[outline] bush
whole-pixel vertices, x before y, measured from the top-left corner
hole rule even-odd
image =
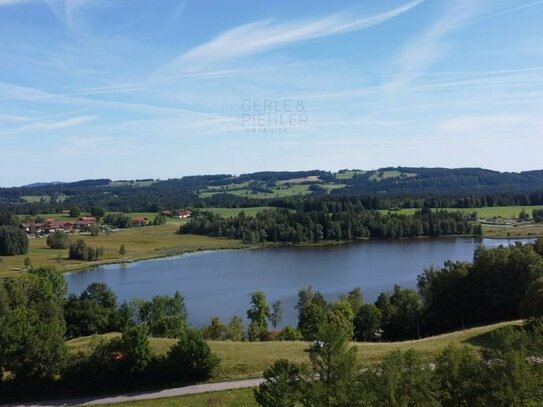
[[[69,239],[68,235],[64,232],[60,231],[58,231],[51,233],[47,238],[47,245],[49,248],[56,249],[65,249],[67,248],[69,243]]]
[[[277,339],[283,341],[297,341],[302,339],[302,335],[298,329],[290,325],[286,327],[277,335]]]
[[[75,217],[77,218],[81,216],[81,209],[77,206],[73,206],[75,207],[70,208],[70,212],[69,213],[71,217]]]
[[[533,212],[532,211],[534,221],[539,223],[542,222],[543,222],[543,209],[534,209]]]
[[[12,226],[0,226],[0,255],[7,256],[26,254],[28,251],[28,244],[29,246],[28,238],[25,232],[16,227]]]
[[[220,359],[212,353],[208,345],[199,332],[192,330],[187,330],[175,345],[169,350],[165,363],[169,374],[176,382],[185,383],[208,379],[212,374],[213,370],[219,365]]]
[[[117,228],[130,228],[132,225],[132,220],[130,216],[120,213],[110,213],[112,214],[107,214],[103,219],[103,223],[111,226]]]
[[[69,245],[69,259],[81,260],[88,261],[96,261],[100,259],[103,255],[103,248],[95,248],[88,246],[84,240],[80,239],[78,241],[74,242]]]

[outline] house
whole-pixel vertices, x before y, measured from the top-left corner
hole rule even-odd
[[[96,224],[97,220],[95,217],[89,216],[83,216],[78,219],[78,220],[74,222],[74,228],[77,229],[84,229]]]
[[[132,220],[132,225],[135,226],[146,226],[150,225],[151,221],[147,218],[143,217],[133,217]]]
[[[170,210],[163,210],[162,213],[162,215],[170,217],[172,216],[172,211]]]
[[[192,211],[188,210],[181,209],[183,210],[177,210],[174,217],[177,217],[181,219],[187,218],[191,217],[192,213]]]
[[[36,233],[42,235],[52,233],[58,231],[62,231],[66,232],[71,231],[74,227],[75,222],[67,221],[59,221],[55,219],[48,219],[44,222],[38,223],[22,223],[18,226],[27,233]]]

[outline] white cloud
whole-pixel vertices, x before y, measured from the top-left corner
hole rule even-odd
[[[425,0],[416,0],[391,10],[374,15],[361,18],[354,18],[345,14],[338,14],[325,18],[306,21],[298,21],[287,23],[276,23],[272,20],[259,21],[239,26],[222,33],[209,42],[193,48],[176,59],[173,64],[176,65],[180,63],[218,60],[241,57],[266,51],[297,42],[349,32],[379,25],[412,9]]]
[[[27,126],[21,129],[26,131],[33,130],[44,130],[63,129],[75,127],[95,120],[97,118],[94,116],[79,116],[63,120],[51,121],[47,121],[37,122]]]
[[[404,47],[397,61],[400,71],[385,87],[388,91],[395,91],[408,84],[415,79],[444,54],[440,43],[442,39],[474,16],[481,10],[482,2],[479,0],[454,0],[450,5],[444,16],[439,19],[414,40]]]

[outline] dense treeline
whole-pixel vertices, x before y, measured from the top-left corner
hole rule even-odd
[[[280,359],[264,372],[264,381],[254,393],[257,403],[264,407],[290,406],[375,407],[422,406],[428,407],[493,406],[540,406],[543,398],[543,361],[541,352],[543,348],[543,323],[535,322],[524,328],[504,328],[493,335],[494,348],[479,352],[471,348],[447,347],[430,361],[424,359],[420,353],[414,350],[389,352],[377,365],[361,360],[357,354],[357,348],[349,345],[348,336],[342,329],[333,323],[325,324],[318,333],[320,341],[313,343],[309,350],[309,364],[299,364]]]
[[[270,242],[291,243],[317,242],[325,240],[348,240],[370,238],[396,238],[426,236],[465,235],[481,235],[480,225],[474,223],[475,217],[461,212],[432,211],[426,210],[419,211],[413,215],[384,214],[374,211],[368,211],[352,207],[347,212],[329,213],[321,211],[290,211],[285,209],[265,210],[252,217],[247,217],[244,213],[232,218],[224,218],[210,212],[197,212],[188,224],[181,226],[179,231],[183,234],[196,234],[241,239],[245,242],[252,243]]]
[[[149,301],[137,300],[117,306],[116,295],[105,284],[92,284],[79,296],[71,295],[66,298],[67,288],[64,278],[60,271],[52,267],[34,269],[16,278],[10,278],[0,282],[0,401],[32,396],[80,396],[98,391],[137,388],[144,386],[162,386],[194,382],[209,378],[219,362],[199,332],[190,328],[186,322],[186,310],[182,296],[177,293],[172,297],[158,296]],[[64,339],[84,335],[106,332],[121,332],[120,336],[93,342],[88,350],[70,356]],[[149,335],[177,338],[175,343],[165,356],[154,355],[150,347]]]
[[[418,278],[418,291],[395,286],[393,292],[380,294],[374,304],[364,304],[355,290],[339,301],[327,303],[323,296],[309,288],[300,290],[298,305],[298,329],[304,338],[312,340],[320,325],[330,318],[340,320],[355,339],[362,341],[414,339],[459,329],[507,320],[543,316],[543,303],[539,297],[543,292],[543,238],[536,243],[527,245],[517,244],[506,247],[490,248],[480,247],[475,251],[473,263],[447,261],[442,268],[428,267]],[[337,310],[341,311],[338,318]]]

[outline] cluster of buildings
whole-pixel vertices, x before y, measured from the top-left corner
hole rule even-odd
[[[190,218],[192,214],[192,211],[185,209],[182,209],[178,210],[173,210],[175,211],[170,210],[166,210],[162,211],[162,215],[181,219]]]
[[[58,231],[70,232],[83,230],[97,223],[97,218],[90,216],[83,216],[75,221],[68,221],[53,219],[47,219],[43,222],[20,223],[20,228],[28,233],[46,234],[52,233]]]
[[[53,218],[47,219],[43,222],[29,222],[20,224],[20,228],[29,234],[33,234],[46,235],[58,231],[68,232],[85,230],[94,225],[98,222],[97,218],[92,216],[81,216],[77,221],[58,220]],[[191,217],[193,211],[183,209],[173,211],[169,210],[162,211],[162,215],[182,219]],[[148,226],[152,223],[150,219],[140,216],[132,217],[132,226]]]

